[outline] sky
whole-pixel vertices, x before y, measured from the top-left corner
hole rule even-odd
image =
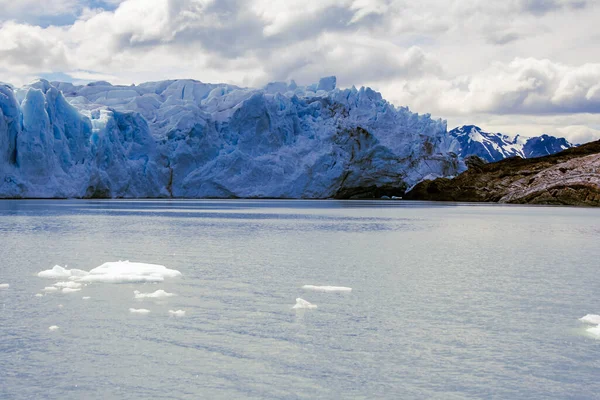
[[[127,84],[168,79],[189,78],[212,83],[223,82],[242,86],[259,87],[271,81],[295,81],[299,84],[310,84],[325,76],[335,75],[341,88],[367,86],[380,91],[390,103],[447,120],[449,128],[465,124],[475,124],[488,131],[534,136],[544,133],[562,136],[580,144],[600,137],[600,0],[67,0],[0,0],[0,80],[18,87],[40,77],[52,80],[83,82],[106,80],[114,84]]]

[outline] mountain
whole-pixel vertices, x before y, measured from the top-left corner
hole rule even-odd
[[[488,162],[493,162],[512,157],[530,158],[543,156],[553,154],[574,146],[563,138],[558,138],[544,134],[543,136],[529,138],[520,136],[512,137],[499,133],[491,133],[482,131],[479,127],[471,125],[466,125],[453,129],[448,134],[457,139],[460,144],[459,155],[463,158],[470,156],[475,155]]]
[[[529,159],[511,158],[488,164],[471,160],[468,170],[453,179],[442,178],[421,182],[405,195],[404,199],[419,200],[458,201],[473,202],[499,202],[504,203],[600,206],[600,140],[568,149],[552,155]]]
[[[384,100],[380,94],[368,88],[337,90],[335,77],[329,77],[304,88],[293,83],[275,82],[258,89],[243,88],[225,84],[209,84],[191,80],[178,80],[146,83],[136,86],[114,86],[105,81],[81,85],[41,80],[22,88],[0,85],[0,198],[186,197],[195,198],[327,198],[374,197],[404,193],[405,189],[428,177],[455,175],[466,168],[456,153],[459,143],[447,133],[445,121],[413,113],[406,108],[398,108]]]

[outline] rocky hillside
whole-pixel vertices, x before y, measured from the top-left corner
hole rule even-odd
[[[600,206],[600,140],[577,147],[571,148],[553,155],[531,159],[511,158],[488,164],[477,158],[468,159],[469,170],[452,179],[442,178],[421,182],[405,195],[404,199],[421,200],[479,202],[492,202],[530,204]]]

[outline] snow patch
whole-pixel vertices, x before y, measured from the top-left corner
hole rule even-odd
[[[180,317],[185,316],[186,312],[187,311],[181,310],[176,310],[178,311],[170,310],[169,309],[169,314],[173,316]]]
[[[351,292],[352,288],[348,287],[328,286],[320,286],[308,285],[304,285],[302,288],[306,290],[320,291],[325,292]]]
[[[142,293],[138,291],[134,291],[135,299],[154,298],[164,298],[176,296],[176,294],[170,293],[167,292],[161,289],[156,291],[152,293]]]
[[[297,298],[296,301],[296,303],[293,307],[293,309],[316,309],[317,307],[317,305],[315,305],[301,298]]]
[[[138,314],[147,314],[151,312],[150,310],[144,309],[139,309],[129,308],[129,312],[131,313]]]

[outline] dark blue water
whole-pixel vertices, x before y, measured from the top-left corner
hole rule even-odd
[[[0,290],[0,399],[272,398],[277,399],[404,398],[591,399],[600,397],[600,341],[588,335],[578,319],[587,313],[600,314],[600,209],[385,202],[287,201],[0,201],[0,282],[11,286]],[[103,263],[120,259],[160,264],[181,271],[184,277],[159,284],[93,284],[74,294],[34,295],[55,282],[35,275],[58,264],[87,271]],[[157,300],[135,301],[133,291],[151,292],[161,288],[179,296]],[[301,288],[305,284],[353,287],[352,293],[307,292]],[[319,306],[314,310],[291,310],[298,296]],[[150,315],[130,314],[130,307],[150,309]],[[167,310],[186,310],[183,318],[171,317]]]

